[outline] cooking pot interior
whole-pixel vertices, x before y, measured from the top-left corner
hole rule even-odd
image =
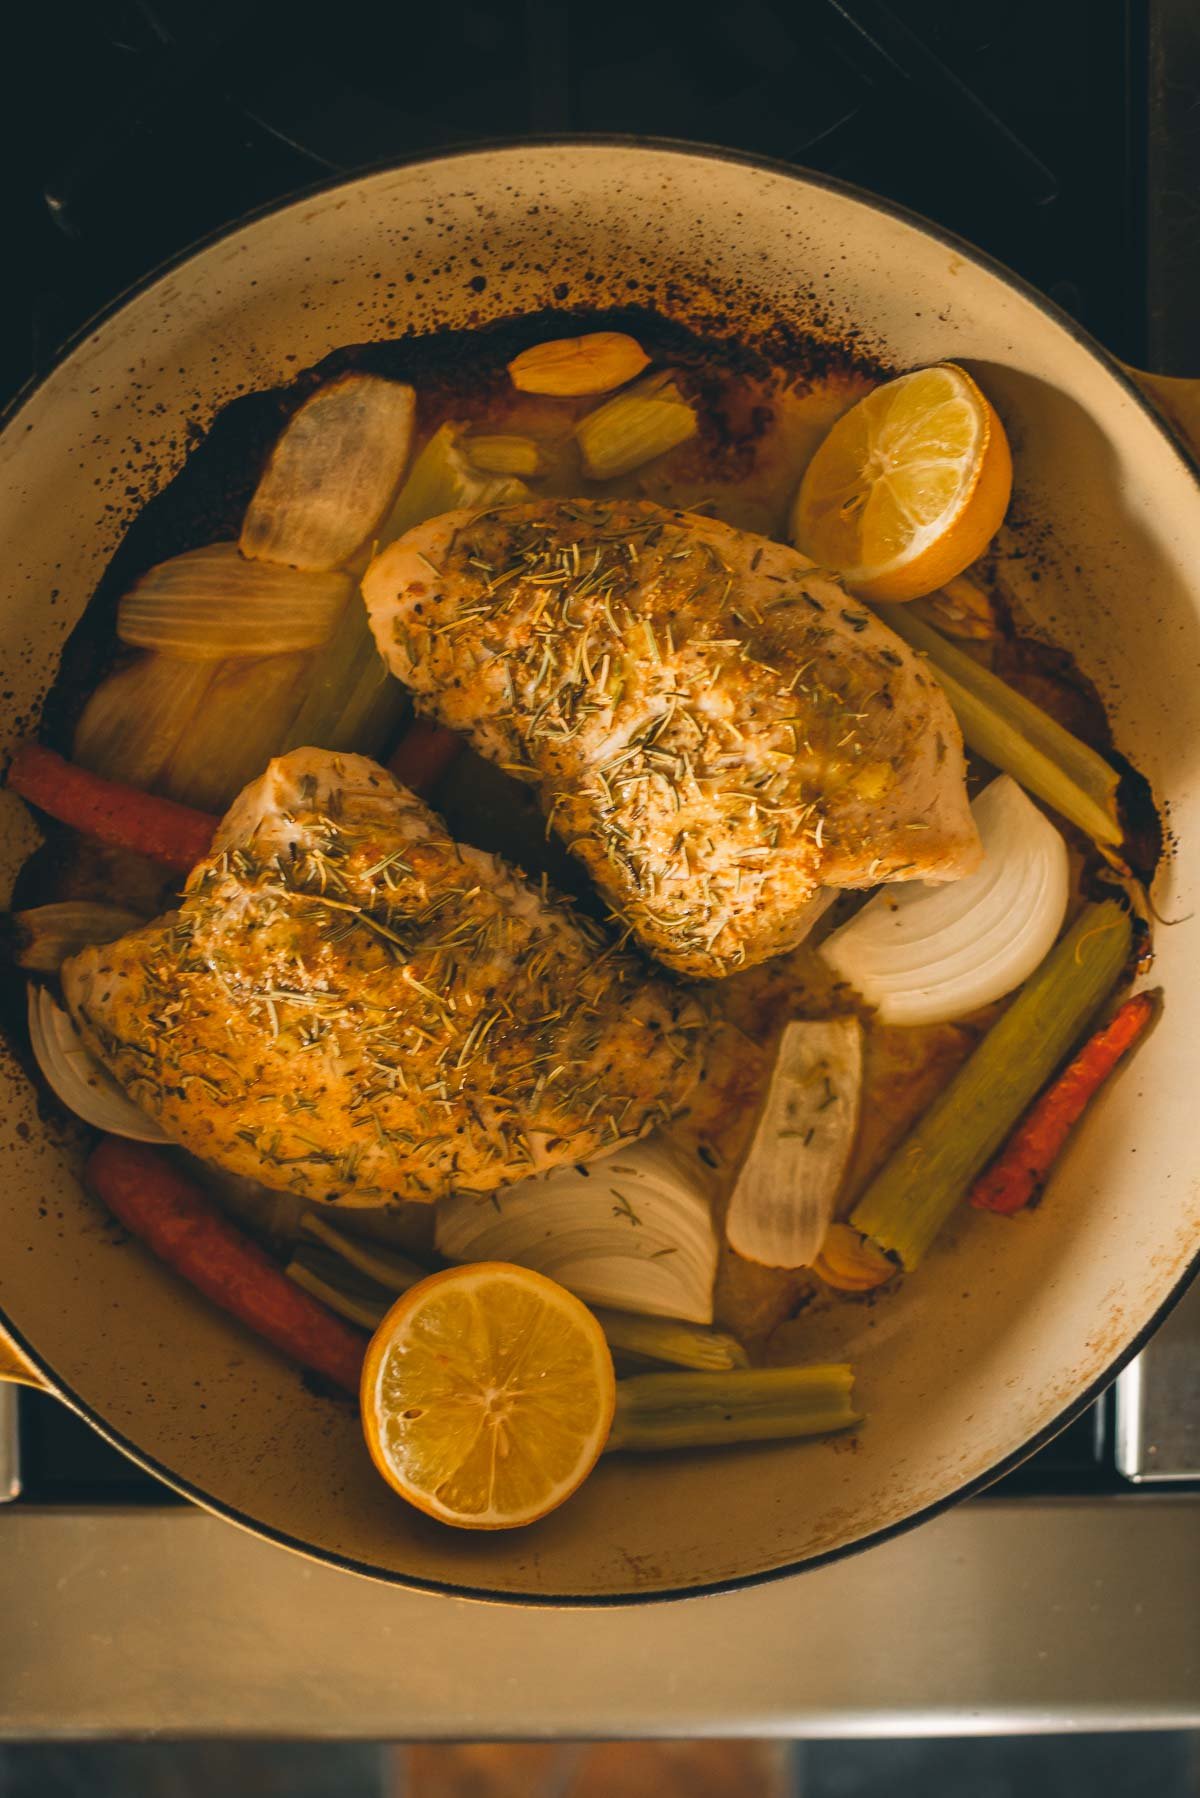
[[[281,384],[340,345],[451,326],[477,326],[529,309],[637,305],[798,357],[798,339],[848,340],[897,369],[952,357],[976,373],[1011,433],[1017,475],[1005,575],[1033,624],[1073,651],[1109,706],[1118,746],[1154,784],[1172,835],[1155,902],[1177,924],[1158,930],[1156,974],[1167,994],[1160,1026],[1075,1137],[1040,1210],[1012,1221],[963,1214],[897,1296],[826,1312],[800,1338],[806,1358],[851,1357],[867,1422],[852,1439],[650,1459],[609,1458],[568,1506],[528,1531],[490,1536],[450,1532],[406,1508],[372,1472],[351,1409],[309,1392],[299,1374],[127,1244],[78,1185],[82,1141],[40,1112],[28,1074],[9,1050],[1,1065],[0,1314],[72,1402],[148,1464],[227,1515],[311,1552],[393,1578],[513,1597],[599,1599],[684,1591],[796,1567],[899,1525],[986,1477],[1062,1419],[1133,1345],[1186,1273],[1200,1222],[1193,1158],[1200,933],[1197,912],[1200,498],[1192,475],[1132,391],[1055,313],[957,244],[833,185],[714,153],[594,142],[479,151],[379,172],[294,202],[197,251],[95,328],[14,415],[0,441],[0,532],[5,548],[0,638],[4,749],[34,726],[62,646],[132,514],[180,468],[194,437],[234,395]],[[8,882],[36,839],[24,809],[0,793],[0,855]]]

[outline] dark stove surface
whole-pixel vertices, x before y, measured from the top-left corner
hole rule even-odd
[[[719,143],[816,167],[899,200],[980,244],[1059,300],[1118,354],[1136,360],[1145,344],[1143,209],[1148,53],[1146,10],[1135,0],[1016,0],[989,8],[938,0],[743,0],[737,7],[697,7],[680,0],[610,0],[601,8],[571,0],[471,0],[422,9],[374,0],[343,0],[332,14],[269,0],[80,0],[28,8],[8,24],[10,74],[0,128],[9,138],[3,201],[6,242],[14,246],[3,304],[14,314],[0,349],[0,387],[10,391],[50,360],[59,341],[132,281],[200,236],[285,193],[366,163],[492,136],[582,131],[656,134]]]
[[[0,398],[49,365],[61,341],[156,265],[247,211],[347,169],[491,136],[620,131],[718,143],[814,167],[898,200],[979,244],[1055,298],[1123,358],[1146,359],[1148,318],[1165,343],[1198,236],[1162,193],[1148,203],[1147,161],[1180,141],[1161,116],[1180,96],[1169,47],[1196,31],[1184,0],[1013,0],[991,8],[936,0],[743,0],[736,7],[704,8],[674,0],[608,0],[602,8],[569,0],[446,0],[432,8],[347,0],[319,16],[281,0],[49,0],[4,22],[9,78],[0,126],[5,155],[0,222],[10,252],[0,294]],[[59,1405],[22,1394],[22,1443],[26,1498],[65,1502],[171,1500]],[[1117,1486],[1101,1404],[996,1490],[1010,1493],[1112,1490]],[[1153,227],[1170,226],[1171,293],[1155,297]]]

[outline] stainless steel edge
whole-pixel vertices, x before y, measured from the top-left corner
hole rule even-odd
[[[1200,1496],[1162,1495],[1080,1501],[976,1501],[871,1552],[762,1588],[679,1603],[595,1611],[526,1609],[402,1592],[301,1560],[192,1509],[85,1512],[18,1505],[0,1515],[0,1736],[19,1740],[143,1735],[398,1739],[708,1735],[869,1736],[1200,1726]]]
[[[1148,7],[1150,107],[1148,125],[1145,194],[1149,316],[1148,349],[1152,367],[1166,373],[1187,377],[1196,374],[1195,296],[1200,286],[1200,215],[1197,208],[1197,170],[1200,166],[1200,112],[1195,103],[1197,77],[1200,72],[1200,13],[1193,0],[1156,0]]]
[[[1193,1285],[1138,1357],[1119,1376],[1116,1387],[1115,1459],[1119,1471],[1137,1483],[1200,1481],[1200,1285]]]
[[[18,1427],[18,1401],[16,1388],[0,1381],[0,1505],[18,1497],[21,1491],[20,1450]]]

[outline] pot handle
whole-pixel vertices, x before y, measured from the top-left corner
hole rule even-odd
[[[1127,366],[1125,371],[1195,457],[1200,461],[1200,378],[1183,378],[1159,375]]]
[[[0,1330],[0,1384],[6,1383],[23,1384],[48,1393],[53,1390],[12,1341]]]

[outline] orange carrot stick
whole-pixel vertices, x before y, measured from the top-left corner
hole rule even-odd
[[[388,768],[399,781],[423,797],[428,797],[456,758],[463,746],[463,739],[456,733],[426,718],[416,717],[389,759]]]
[[[164,1155],[145,1145],[110,1136],[102,1139],[89,1158],[85,1172],[86,1184],[133,1236],[188,1283],[299,1364],[319,1372],[350,1393],[357,1395],[366,1345],[365,1338],[294,1283],[252,1240],[231,1224],[203,1191],[180,1173]]]
[[[25,743],[18,748],[7,773],[7,785],[33,806],[69,826],[110,846],[140,852],[179,872],[189,872],[208,851],[218,820],[206,813],[105,778],[78,767],[38,743]]]
[[[1127,1000],[1108,1023],[1099,1029],[1060,1075],[1038,1098],[994,1161],[977,1179],[969,1195],[973,1207],[1009,1216],[1036,1200],[1074,1125],[1123,1056],[1135,1045],[1155,1013],[1155,998],[1143,992]]]

